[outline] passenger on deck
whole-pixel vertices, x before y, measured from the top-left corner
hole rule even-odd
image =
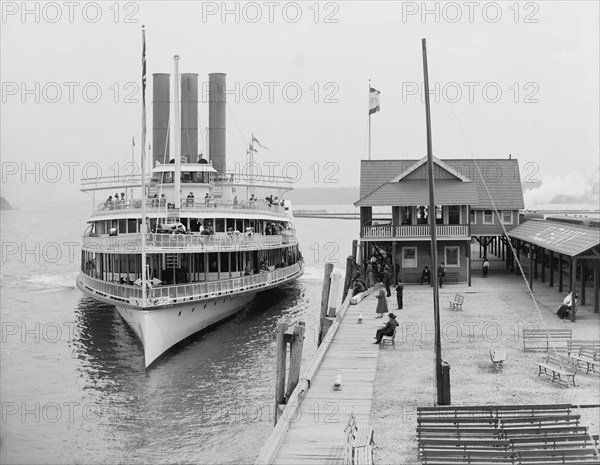
[[[110,209],[110,210],[114,209],[114,205],[112,196],[109,196],[107,200],[105,201],[104,205],[105,209]]]
[[[204,201],[206,206],[209,206],[211,198],[210,197],[209,193],[206,193],[205,198],[204,196]]]
[[[233,206],[236,207],[238,206],[238,200],[237,196],[234,196],[233,202]]]
[[[159,200],[156,193],[154,195],[151,202],[151,206],[154,207],[158,207],[159,205]]]
[[[244,270],[244,275],[248,276],[253,274],[253,270],[251,265],[250,262],[247,262],[247,264]]]
[[[193,192],[190,192],[186,198],[186,205],[189,206],[193,206],[194,204],[194,196]]]

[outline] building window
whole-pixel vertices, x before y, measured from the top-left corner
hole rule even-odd
[[[449,246],[444,248],[444,253],[445,263],[446,267],[460,267],[460,246]]]
[[[457,205],[450,205],[452,206],[448,206],[448,224],[456,224],[454,225],[460,224],[460,211],[461,207]]]
[[[505,224],[512,225],[513,223],[513,212],[510,210],[503,210],[502,213],[502,223]]]
[[[443,210],[441,205],[436,205],[435,208],[435,212],[436,224],[443,224]]]
[[[412,225],[412,213],[413,207],[411,206],[405,206],[401,207],[401,224],[404,225]]]
[[[483,215],[483,224],[494,224],[493,211],[491,210],[484,210]]]
[[[417,247],[402,247],[402,268],[417,268]]]
[[[476,224],[476,210],[471,209],[470,212],[470,224]]]

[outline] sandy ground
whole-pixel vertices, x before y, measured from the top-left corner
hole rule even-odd
[[[446,285],[440,292],[440,316],[442,340],[442,359],[450,364],[451,405],[572,403],[577,404],[600,404],[600,375],[590,375],[580,372],[575,376],[576,387],[566,387],[538,374],[537,362],[543,360],[544,352],[523,350],[522,328],[527,324],[549,329],[572,328],[574,339],[600,339],[600,314],[593,314],[593,291],[587,295],[587,306],[580,306],[575,323],[557,318],[555,312],[565,295],[538,281],[534,281],[534,294],[538,305],[537,309],[521,277],[507,274],[490,275],[487,279],[474,276],[471,288],[464,285]],[[400,325],[396,340],[396,351],[389,346],[380,350],[370,420],[375,432],[374,460],[376,464],[418,464],[416,434],[416,407],[434,405],[434,332],[432,292],[430,286],[406,285],[404,295],[404,309],[395,311],[396,303],[395,295],[388,299],[389,308],[397,315]],[[599,409],[586,408],[575,412],[582,415],[582,424],[588,426],[592,434],[599,434]],[[508,355],[502,372],[494,372],[488,352],[490,348],[505,349]],[[453,299],[456,292],[464,293],[465,299],[462,312],[450,311],[448,301]]]

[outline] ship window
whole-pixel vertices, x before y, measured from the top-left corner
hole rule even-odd
[[[230,218],[226,220],[226,224],[228,231],[230,227],[231,228],[234,230],[236,229],[235,220]]]
[[[215,231],[216,233],[221,232],[225,232],[225,219],[223,218],[216,218],[215,221]]]
[[[192,173],[190,172],[182,172],[181,181],[184,183],[188,183],[192,182]]]
[[[209,253],[209,268],[208,272],[218,272],[218,254],[216,253]]]
[[[230,254],[228,253],[221,253],[221,272],[229,272],[229,265],[228,258]]]
[[[137,231],[137,223],[136,219],[128,219],[127,222],[127,232],[130,233],[136,233]]]
[[[119,219],[118,222],[118,230],[119,234],[123,234],[126,233],[127,221],[126,219]]]
[[[163,174],[163,183],[173,183],[174,181],[174,179],[173,172],[166,172],[164,173]]]

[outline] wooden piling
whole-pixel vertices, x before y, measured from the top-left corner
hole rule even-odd
[[[305,322],[298,322],[293,329],[293,335],[290,350],[290,362],[288,382],[285,396],[286,400],[289,399],[292,393],[298,384],[300,376],[301,363],[305,328]]]
[[[347,257],[346,268],[346,272],[344,286],[344,290],[342,298],[343,301],[345,301],[351,283],[353,270],[354,268],[354,259],[351,255]]]
[[[327,316],[329,296],[331,284],[331,274],[335,265],[326,262],[325,266],[323,286],[320,312],[319,323],[319,328],[320,328],[318,341],[318,345],[320,345],[324,336],[326,332],[323,332],[324,323],[323,323]]]
[[[285,333],[289,325],[288,320],[280,320],[277,324],[277,357],[276,376],[275,399],[275,425],[279,417],[279,406],[285,403],[285,389],[286,367],[287,347],[285,339]]]
[[[357,241],[356,239],[352,241],[352,256],[356,261],[357,255],[357,251],[358,239]]]

